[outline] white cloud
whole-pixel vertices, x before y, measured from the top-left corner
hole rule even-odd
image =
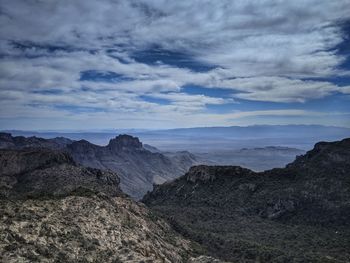
[[[286,102],[304,102],[311,99],[316,99],[325,97],[335,92],[340,92],[345,93],[350,87],[339,87],[336,85],[329,82],[323,81],[304,80],[279,77],[250,77],[248,78],[238,78],[220,81],[217,85],[238,91],[240,92],[234,95],[238,98],[259,101]]]
[[[45,107],[45,115],[56,117],[60,114],[70,114],[63,106],[95,108],[111,118],[107,113],[114,114],[135,113],[135,119],[144,119],[151,114],[153,119],[163,120],[168,115],[190,116],[195,113],[208,122],[217,123],[209,115],[206,105],[221,105],[239,99],[276,102],[303,102],[328,96],[334,93],[350,94],[349,87],[340,87],[328,81],[310,80],[345,75],[350,73],[339,67],[346,57],[336,52],[335,47],[345,39],[340,26],[341,22],[350,19],[350,6],[347,0],[331,1],[302,0],[285,2],[267,1],[205,1],[201,0],[183,1],[150,0],[116,1],[112,0],[94,1],[79,0],[75,1],[57,1],[13,0],[0,2],[0,99],[2,117],[40,117],[40,110]],[[151,50],[155,46],[161,50],[177,52],[186,56],[191,61],[212,65],[218,67],[206,72],[201,72],[164,63],[153,65],[136,62],[134,52]],[[181,87],[191,84],[209,88],[227,88],[234,91],[233,96],[218,98],[201,95],[185,94]],[[128,79],[118,82],[80,81],[80,73],[88,70],[109,71],[123,75]],[[161,105],[140,99],[142,95],[168,100],[169,104]],[[229,117],[225,115],[215,115],[216,120],[225,124]],[[92,116],[86,112],[79,115]],[[46,92],[56,89],[60,92]]]

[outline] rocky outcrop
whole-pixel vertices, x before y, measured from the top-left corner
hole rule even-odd
[[[315,145],[314,149],[299,157],[285,168],[275,169],[259,173],[235,166],[196,166],[191,168],[188,173],[172,182],[157,186],[142,199],[147,205],[165,217],[183,234],[199,242],[214,256],[224,260],[248,262],[289,262],[293,261],[308,262],[345,262],[350,255],[345,248],[350,241],[350,183],[350,138],[335,142],[322,142]],[[316,245],[314,240],[319,240]]]
[[[321,142],[317,143],[313,149],[309,151],[304,155],[298,156],[295,161],[287,166],[289,168],[294,168],[301,169],[305,168],[314,172],[324,172],[329,169],[333,170],[335,169],[338,173],[342,173],[350,167],[350,157],[349,153],[350,143],[350,139],[345,139],[341,141],[331,142]]]
[[[64,196],[76,191],[85,191],[100,192],[112,196],[123,195],[119,187],[120,179],[115,173],[77,166],[71,157],[65,152],[36,148],[38,149],[10,150],[0,150],[0,196],[8,198],[24,198],[40,196]]]
[[[181,263],[186,262],[193,255],[192,244],[177,233],[163,220],[158,217],[142,204],[137,203],[126,196],[119,188],[119,179],[116,174],[95,169],[82,167],[76,164],[70,156],[64,152],[46,149],[26,149],[20,150],[0,150],[0,262],[111,262],[168,262]]]
[[[143,150],[143,148],[142,144],[137,137],[135,137],[128,135],[124,134],[118,136],[113,139],[112,138],[107,146],[109,149],[115,152],[126,151]]]
[[[146,192],[151,190],[154,183],[159,184],[177,177],[187,171],[187,169],[195,163],[195,158],[190,158],[182,157],[180,162],[178,155],[170,156],[166,156],[158,152],[152,152],[144,148],[138,138],[127,135],[120,135],[111,140],[107,146],[98,146],[90,143],[84,140],[74,142],[67,146],[67,150],[72,156],[76,162],[85,166],[100,169],[113,171],[117,172],[121,179],[121,187],[124,192],[136,199],[141,199]]]
[[[110,140],[109,144],[105,146],[101,146],[93,144],[85,140],[73,141],[65,138],[59,137],[52,139],[45,139],[34,137],[24,137],[20,136],[14,137],[7,133],[0,133],[0,149],[17,149],[34,148],[62,150],[70,154],[76,163],[80,164],[87,167],[116,172],[120,177],[120,185],[124,192],[136,199],[141,199],[146,192],[152,189],[152,185],[155,183],[159,184],[177,177],[183,174],[193,165],[197,163],[195,157],[188,152],[174,153],[165,155],[149,146],[145,148],[138,138],[128,135],[119,135]],[[151,152],[147,149],[153,149]]]
[[[158,218],[145,207],[125,198],[117,197],[110,198],[100,194],[93,194],[89,196],[74,195],[53,199],[29,199],[22,201],[12,201],[0,200],[0,261],[9,263],[18,262],[102,262],[110,263],[119,262],[156,262],[160,263],[167,262],[181,263],[186,262],[190,254],[190,243],[175,232],[171,228],[167,223]]]

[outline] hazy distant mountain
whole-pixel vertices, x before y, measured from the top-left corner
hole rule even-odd
[[[305,151],[299,149],[287,147],[273,146],[266,146],[268,147],[252,148],[244,148],[237,150],[217,150],[209,151],[205,153],[195,153],[196,158],[200,163],[214,165],[233,165],[240,166],[251,169],[255,171],[263,171],[268,169],[277,168],[282,168],[287,164],[293,161],[297,156],[305,153]]]
[[[0,150],[0,262],[104,262],[108,263],[123,262],[172,262],[177,263],[188,262],[199,263],[204,261],[190,258],[193,253],[191,242],[185,239],[177,233],[163,220],[159,218],[143,205],[136,203],[122,193],[119,187],[119,179],[116,174],[77,166],[70,156],[66,153],[45,149],[26,149],[22,150]]]
[[[245,138],[281,138],[306,137],[328,136],[332,137],[343,136],[350,133],[350,128],[328,126],[316,125],[254,125],[252,126],[240,126],[218,127],[206,127],[184,128],[154,131],[152,133],[161,134],[172,134],[180,136],[193,136],[197,135],[211,137],[215,136],[216,137]],[[318,134],[314,134],[316,130]]]
[[[350,128],[324,126],[318,125],[257,125],[244,127],[237,126],[227,127],[212,127],[190,128],[141,132],[132,134],[139,137],[144,142],[152,145],[163,151],[179,151],[186,150],[195,153],[207,153],[219,151],[236,150],[243,148],[247,148],[264,147],[274,145],[296,148],[306,150],[311,148],[317,141],[330,141],[339,140],[350,136]]]
[[[339,140],[350,136],[350,128],[336,127],[316,125],[257,125],[244,127],[239,126],[223,127],[210,127],[190,128],[163,130],[142,130],[131,130],[126,133],[138,137],[143,143],[151,145],[162,151],[189,151],[193,153],[199,152],[201,153],[220,150],[237,150],[241,148],[247,148],[264,147],[272,145],[284,146],[306,150],[311,148],[317,141],[328,141]],[[106,145],[112,137],[119,133],[117,129],[116,131],[92,132],[87,131],[75,132],[53,132],[7,131],[14,135],[31,136],[36,136],[44,138],[65,137],[74,140],[79,140],[84,139],[92,143],[100,145]]]
[[[187,174],[171,182],[158,186],[143,199],[146,204],[169,220],[175,228],[186,236],[200,243],[211,255],[235,262],[347,262],[350,257],[349,245],[350,238],[350,139],[334,142],[322,142],[315,145],[314,149],[299,157],[285,168],[258,173],[236,166],[193,166]]]

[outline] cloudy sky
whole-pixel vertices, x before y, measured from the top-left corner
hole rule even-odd
[[[245,0],[231,1],[193,0],[189,1],[143,0],[0,0],[0,129],[54,129],[159,128],[269,124],[320,124],[350,127],[350,0],[249,1]]]

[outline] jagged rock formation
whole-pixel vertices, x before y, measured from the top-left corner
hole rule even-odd
[[[132,262],[187,262],[192,252],[189,241],[177,234],[166,222],[159,218],[143,205],[136,202],[125,196],[119,189],[119,177],[115,174],[78,166],[67,153],[45,149],[26,149],[24,150],[0,150],[0,262]],[[201,262],[194,259],[192,262]]]
[[[188,173],[172,182],[157,186],[142,199],[148,206],[171,222],[174,227],[184,235],[198,242],[212,255],[221,259],[242,262],[347,262],[350,256],[348,248],[350,243],[350,138],[330,143],[323,142],[316,144],[314,149],[299,157],[285,168],[271,170],[259,173],[236,166],[199,166],[191,168]]]
[[[110,140],[109,144],[105,146],[99,146],[91,143],[85,140],[74,141],[61,137],[50,139],[45,139],[34,137],[27,138],[20,136],[13,137],[7,133],[0,133],[0,149],[14,149],[37,148],[60,149],[66,151],[73,157],[74,161],[84,166],[109,171],[117,172],[120,177],[121,182],[120,184],[123,191],[136,199],[141,199],[146,192],[152,189],[152,185],[155,183],[159,184],[177,177],[183,174],[193,165],[197,163],[196,157],[187,152],[174,153],[166,155],[161,153],[151,146],[144,147],[138,138],[127,135],[120,135]],[[152,148],[152,151],[147,150]]]
[[[154,183],[158,184],[177,177],[187,171],[189,167],[193,165],[196,160],[192,157],[180,155],[182,157],[176,156],[168,157],[158,152],[151,152],[144,148],[138,138],[127,135],[120,135],[110,141],[107,146],[98,146],[90,143],[84,140],[74,142],[67,146],[67,150],[73,157],[75,161],[85,166],[106,170],[111,170],[117,172],[121,179],[121,186],[122,190],[136,199],[140,199],[147,191],[151,190]]]

